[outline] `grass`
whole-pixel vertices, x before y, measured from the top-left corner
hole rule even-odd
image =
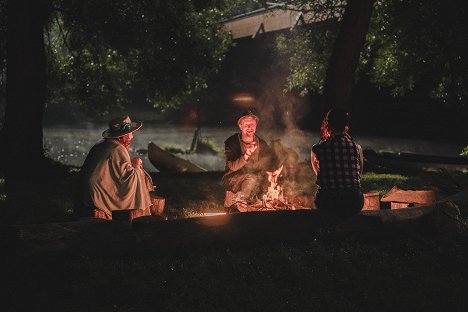
[[[54,164],[50,178],[30,179],[23,181],[21,194],[7,204],[7,193],[5,189],[5,183],[4,176],[0,174],[0,208],[9,204],[10,210],[20,211],[18,218],[28,222],[48,222],[72,219],[77,194],[79,169],[74,167],[67,167]],[[223,204],[224,200],[224,190],[221,182],[222,172],[208,172],[197,174],[180,174],[152,173],[158,194],[166,198],[165,218],[174,219],[200,216],[208,212],[224,212]],[[428,183],[425,176],[409,175],[390,173],[365,172],[362,177],[363,192],[377,192],[382,196],[395,186],[401,189],[438,189],[433,183]],[[316,190],[313,177],[309,175],[305,175],[297,182],[284,183],[291,189],[312,200]],[[451,177],[463,185],[468,185],[468,175],[461,174]],[[442,181],[442,183],[448,183],[451,181]]]
[[[316,235],[299,242],[249,246],[209,245],[201,249],[161,252],[157,246],[143,245],[111,247],[110,243],[99,245],[95,248],[87,247],[93,242],[85,241],[79,246],[33,253],[34,244],[48,244],[32,241],[30,245],[4,247],[5,252],[1,261],[6,269],[1,278],[3,311],[41,310],[48,311],[372,311],[441,311],[464,311],[468,303],[465,292],[468,287],[468,235],[464,234],[446,241],[435,241],[415,233],[401,232],[390,235],[369,233],[365,236],[336,237],[328,235]],[[25,195],[16,198],[15,207],[10,207],[11,201],[0,201],[0,208],[21,209],[20,217],[28,213],[35,214],[24,218],[27,222],[65,221],[71,218],[78,179],[76,168],[59,168],[47,179],[25,181]],[[221,209],[224,193],[220,180],[222,173],[210,172],[196,175],[181,175],[155,174],[154,179],[160,194],[166,197],[167,218],[183,218]],[[377,191],[382,194],[394,186],[401,188],[421,188],[429,186],[422,177],[370,172],[363,175],[363,184],[366,192]],[[0,195],[6,196],[5,181],[0,177]]]
[[[464,293],[468,286],[466,262],[468,258],[468,237],[462,236],[448,243],[435,243],[416,236],[401,236],[382,239],[357,240],[352,238],[339,239],[312,238],[307,242],[296,245],[277,244],[245,248],[213,247],[204,250],[166,254],[146,249],[117,256],[96,251],[92,252],[74,251],[56,254],[51,257],[29,258],[23,257],[19,263],[11,265],[9,270],[2,278],[12,291],[21,289],[21,295],[27,295],[28,300],[14,302],[16,311],[39,305],[45,310],[54,311],[280,311],[411,311],[435,311],[444,309],[450,311],[462,311],[468,302]]]
[[[424,180],[417,176],[407,176],[399,174],[389,173],[381,173],[367,172],[363,174],[362,178],[363,192],[378,192],[380,196],[386,194],[392,187],[396,186],[401,189],[426,189],[428,188],[427,184]]]

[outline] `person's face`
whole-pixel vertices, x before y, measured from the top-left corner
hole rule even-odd
[[[129,133],[121,137],[120,141],[127,149],[130,145],[130,143],[133,138],[133,134],[131,133]]]
[[[252,136],[255,134],[256,130],[257,123],[255,119],[251,117],[244,117],[239,124],[239,127],[243,136],[251,137]]]

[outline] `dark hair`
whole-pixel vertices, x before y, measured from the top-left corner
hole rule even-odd
[[[349,127],[349,114],[344,110],[339,108],[335,108],[328,111],[324,118],[322,122],[321,131],[322,135],[322,139],[328,139],[330,136],[332,131],[342,133],[346,135]]]

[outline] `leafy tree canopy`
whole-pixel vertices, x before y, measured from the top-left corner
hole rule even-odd
[[[212,6],[214,1],[189,1],[111,0],[94,1],[88,0],[55,0],[55,8],[45,37],[48,44],[49,72],[49,105],[66,102],[78,104],[85,109],[105,115],[115,106],[123,106],[132,100],[146,102],[161,110],[180,105],[186,97],[207,88],[207,79],[216,72],[230,43],[230,37],[222,28],[220,21],[223,17],[221,10]]]
[[[468,2],[461,0],[449,0],[449,2],[413,0],[376,1],[367,38],[366,47],[362,53],[359,76],[367,75],[372,83],[378,87],[390,89],[393,96],[401,96],[415,94],[425,97],[438,99],[443,102],[460,105],[468,105],[468,63],[466,51],[468,50],[468,25],[465,20],[468,10]],[[278,52],[288,60],[290,69],[286,87],[286,91],[299,90],[301,94],[314,93],[321,93],[326,71],[326,62],[329,57],[333,41],[337,33],[337,27],[331,23],[323,24],[295,31],[287,35],[280,35],[277,40]],[[311,11],[316,14],[324,11],[339,12],[343,1],[308,1],[286,1],[306,11]]]
[[[369,74],[371,80],[378,85],[390,87],[395,96],[414,92],[431,96],[445,102],[467,105],[468,99],[468,56],[466,52],[468,48],[468,26],[466,22],[466,17],[468,13],[468,2],[461,0],[450,0],[442,2],[434,0],[425,1],[417,0],[402,1],[395,0],[391,1],[378,1],[372,27],[368,37],[368,42],[364,62],[371,64]]]

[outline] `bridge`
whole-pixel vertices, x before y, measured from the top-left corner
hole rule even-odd
[[[318,14],[310,12],[311,11],[304,12],[293,7],[277,3],[268,3],[268,7],[256,10],[250,12],[235,16],[225,21],[224,25],[227,30],[231,32],[234,39],[249,37],[254,38],[260,34],[270,32],[278,31],[287,29],[291,30],[300,25],[322,22],[329,19],[329,15],[324,13]]]

